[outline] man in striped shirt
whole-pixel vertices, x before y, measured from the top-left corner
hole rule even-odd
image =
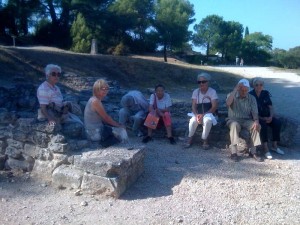
[[[257,154],[256,150],[256,146],[261,145],[260,134],[259,136],[260,127],[258,113],[257,105],[256,101],[254,97],[248,93],[250,88],[249,81],[246,79],[241,79],[235,87],[233,91],[227,96],[226,103],[228,110],[227,126],[228,126],[230,130],[231,150],[231,158],[234,162],[238,161],[237,150],[237,145],[239,142],[239,133],[243,127],[250,132],[251,138],[251,144],[250,152],[255,160],[261,162],[262,160]]]

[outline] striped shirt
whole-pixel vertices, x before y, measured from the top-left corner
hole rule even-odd
[[[228,115],[229,119],[245,119],[258,120],[258,112],[257,103],[255,97],[251,95],[248,93],[245,98],[243,98],[239,97],[239,93],[237,92],[234,97],[232,104],[229,106],[228,111]],[[231,94],[228,94],[227,97],[228,99],[228,96]]]
[[[50,85],[50,83],[46,81],[45,80],[39,87],[37,91],[37,96],[39,103],[40,104],[44,105],[48,105],[53,102],[54,102],[56,106],[61,107],[63,106],[63,97],[60,90],[58,86],[54,85],[55,86]]]

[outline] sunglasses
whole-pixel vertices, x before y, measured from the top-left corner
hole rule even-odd
[[[255,84],[256,87],[261,86],[263,86],[263,84]]]
[[[198,84],[204,84],[208,82],[207,80],[202,80],[204,81],[197,81]]]
[[[101,88],[100,89],[100,90],[105,91],[109,91],[109,87],[103,88],[105,87]]]
[[[61,73],[57,72],[51,72],[51,76],[55,77],[54,76],[60,77],[61,75]]]

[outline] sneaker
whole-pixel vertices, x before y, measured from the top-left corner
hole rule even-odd
[[[142,141],[143,143],[147,143],[153,139],[149,136],[145,136],[147,137],[144,137]]]
[[[232,153],[230,157],[232,161],[237,162],[238,162],[238,157],[236,153],[233,153],[233,155]]]
[[[273,158],[270,152],[269,151],[265,153],[265,157],[268,159],[272,159]]]
[[[168,138],[170,142],[170,144],[175,145],[176,143],[175,139],[173,138],[175,137],[170,137]]]
[[[279,148],[274,149],[276,148],[272,148],[271,150],[279,154],[284,155],[284,151]]]

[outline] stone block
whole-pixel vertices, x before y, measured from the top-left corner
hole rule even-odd
[[[66,123],[62,125],[62,133],[68,137],[71,138],[81,138],[83,133],[83,130],[84,128],[82,124],[75,122],[77,123],[69,122],[71,123]]]
[[[0,170],[3,170],[5,166],[5,162],[7,157],[5,156],[7,155],[1,154],[0,155]]]
[[[61,160],[57,160],[45,161],[41,160],[37,159],[39,160],[35,160],[34,166],[31,174],[35,177],[48,181],[51,181],[52,179],[52,174],[55,169],[61,165],[65,163],[65,159]]]
[[[40,152],[39,150],[39,156],[38,154],[37,159],[44,161],[49,161],[53,160],[53,153],[50,149],[46,148],[41,148]]]
[[[126,190],[126,186],[121,184],[119,179],[121,178],[117,177],[104,177],[85,173],[83,177],[81,188],[84,193],[95,195],[100,195],[110,197],[119,198],[124,191]]]
[[[43,152],[43,148],[41,148],[38,146],[32,144],[26,143],[25,142],[24,148],[22,152],[24,154],[30,156],[34,158],[38,158],[39,155],[40,157],[42,150]]]
[[[61,130],[61,125],[57,123],[56,125],[55,123],[55,126],[49,124],[48,121],[41,122],[37,121],[36,122],[32,124],[32,130],[40,132],[43,132],[49,134],[55,134]]]
[[[132,160],[139,161],[143,160],[145,153],[143,148],[138,148],[135,150],[126,150],[128,149],[121,146],[123,145],[117,145],[119,146],[114,146],[104,149],[94,151],[84,152],[81,157],[74,160],[74,165],[79,168],[81,168],[87,172],[97,175],[107,177],[114,177],[121,174],[126,171],[128,167],[132,166]]]
[[[10,147],[14,147],[14,148],[23,150],[24,144],[25,143],[12,139],[7,139],[7,145]]]
[[[72,188],[77,189],[81,187],[81,185],[83,174],[84,173],[82,170],[75,168],[74,167],[74,166],[65,165],[61,165],[54,170],[52,174],[52,184],[57,187],[59,187]]]
[[[70,151],[76,151],[74,152],[81,151],[84,149],[89,147],[90,146],[90,142],[87,140],[79,140],[71,139],[69,140],[68,141],[68,142],[70,146]]]
[[[48,147],[48,144],[50,140],[50,137],[45,133],[37,131],[34,132],[29,135],[30,136],[29,141],[42,148],[44,148]]]
[[[27,133],[24,132],[19,130],[14,130],[13,133],[13,139],[21,142],[26,142],[28,140],[28,136]]]
[[[5,150],[7,146],[5,141],[0,140],[0,154],[4,154],[5,152]]]
[[[8,169],[20,169],[24,171],[24,172],[31,171],[33,167],[34,163],[34,160],[31,158],[23,158],[22,160],[18,159],[10,158],[10,157],[6,160],[5,164],[5,168]]]
[[[13,146],[8,146],[6,149],[5,154],[11,158],[18,159],[20,159],[22,155],[21,149],[18,149]]]
[[[35,119],[33,118],[19,118],[17,121],[17,128],[18,130],[23,132],[26,133],[30,133],[32,130],[32,125],[35,121]]]
[[[57,135],[53,135],[51,138],[51,142],[54,143],[66,143],[66,139],[64,135],[60,134],[55,134]]]
[[[94,151],[85,152],[80,156],[74,156],[73,159],[68,161],[73,161],[75,167],[80,169],[86,172],[83,178],[82,184],[82,188],[86,193],[95,194],[99,194],[118,198],[130,185],[134,183],[144,170],[144,160],[145,154],[144,147],[135,147],[137,149],[129,150],[121,144],[119,145],[110,147],[105,149],[101,149]]]
[[[68,143],[54,143],[50,142],[48,147],[52,152],[57,153],[65,153],[69,151],[70,147]]]

